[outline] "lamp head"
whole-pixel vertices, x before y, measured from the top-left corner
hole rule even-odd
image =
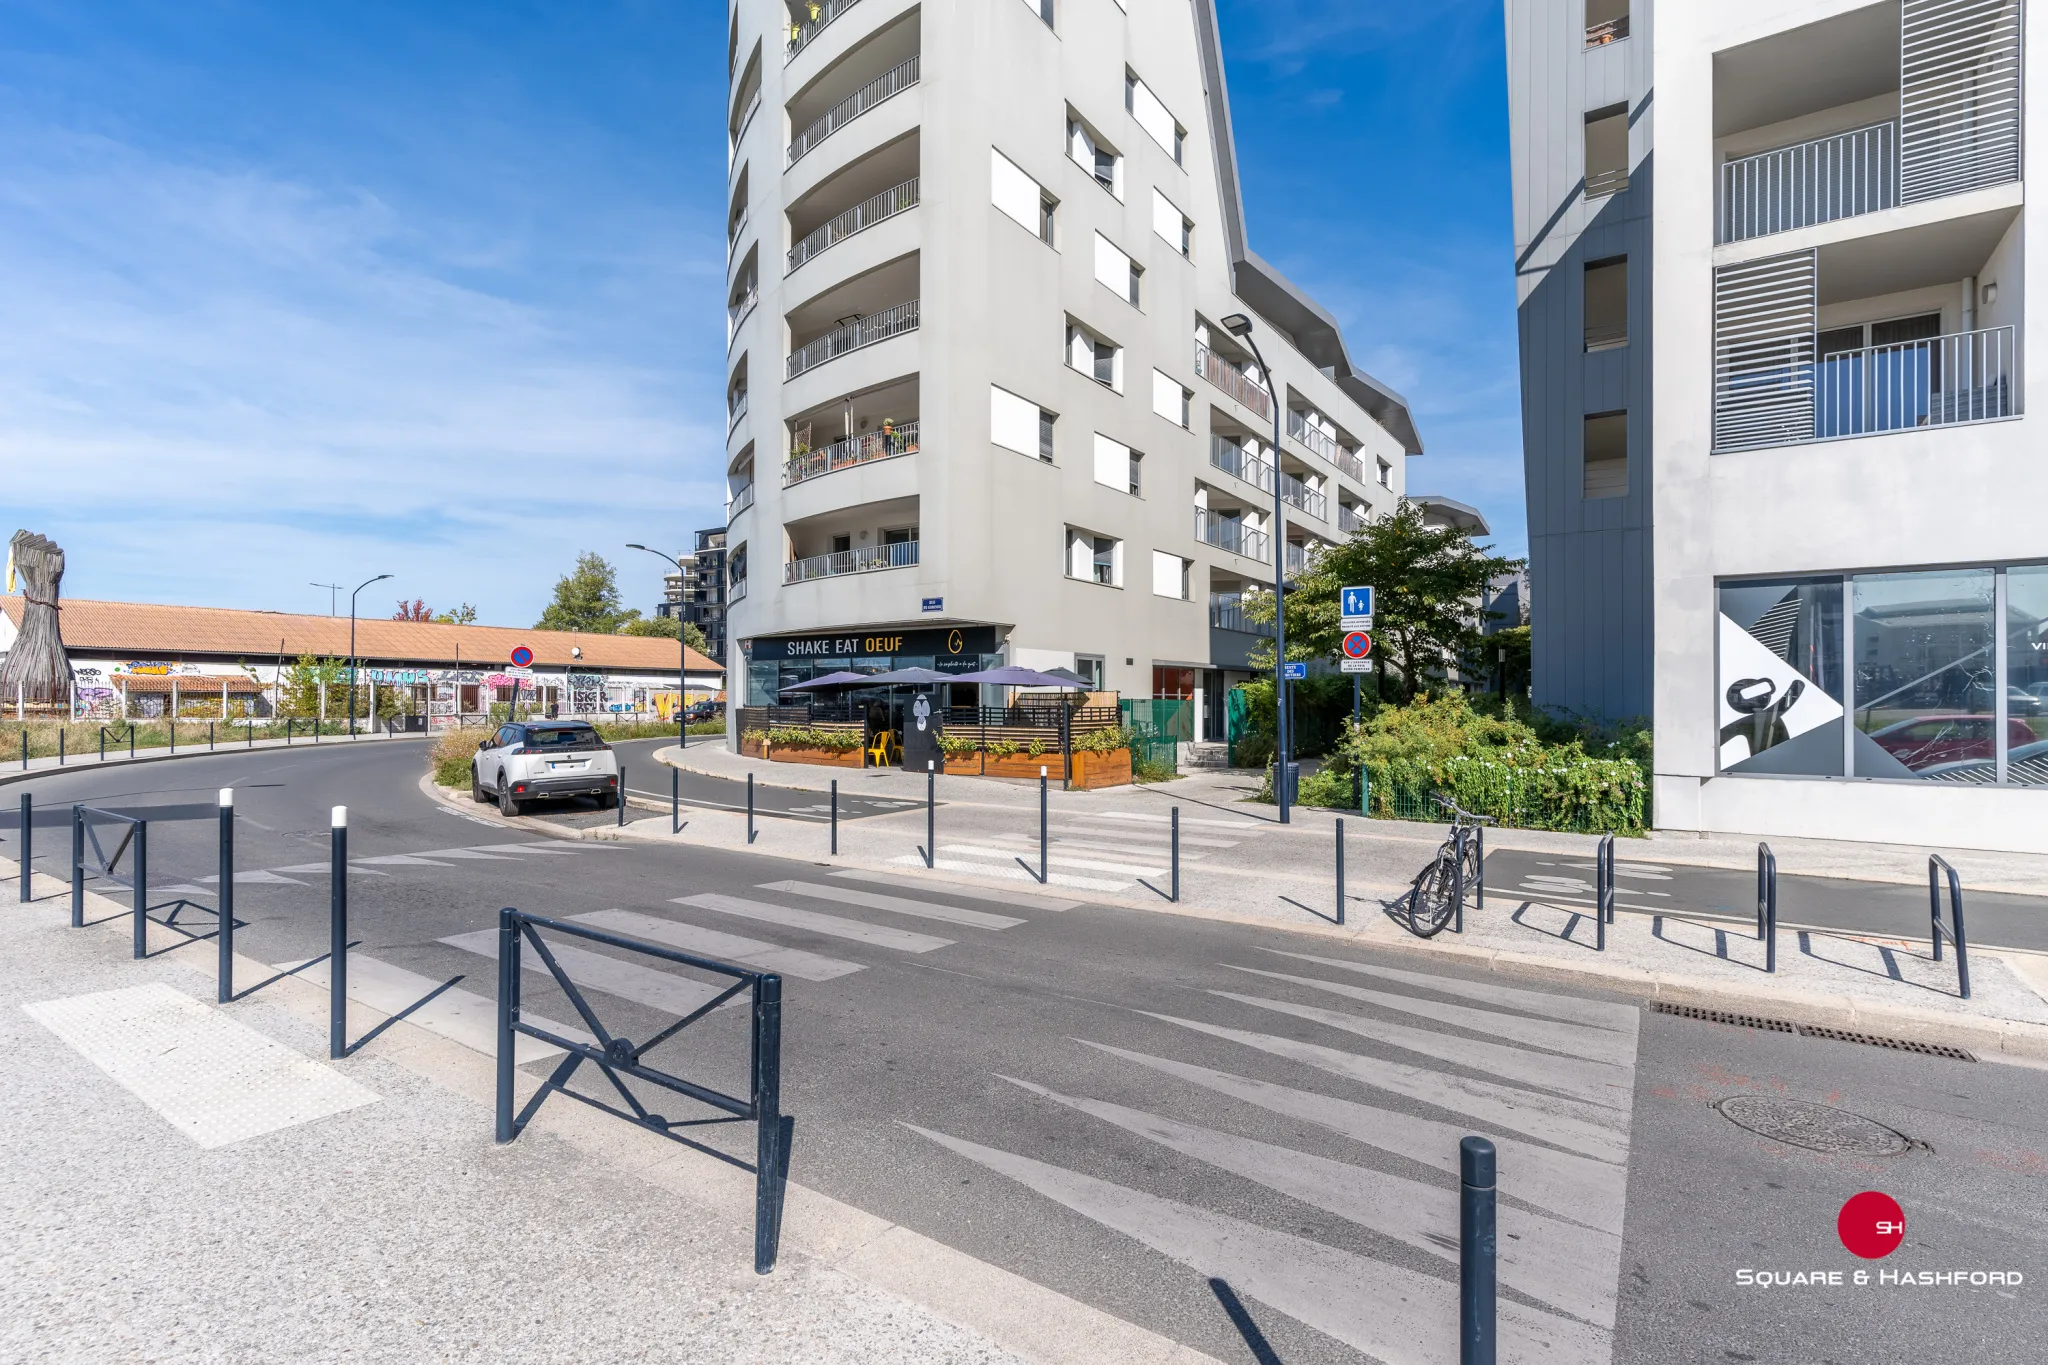
[[[1220,324],[1225,330],[1235,337],[1242,338],[1248,337],[1253,329],[1252,321],[1246,313],[1233,313],[1222,318]]]
[[[648,550],[645,545],[637,543],[627,543],[626,548],[643,551]]]

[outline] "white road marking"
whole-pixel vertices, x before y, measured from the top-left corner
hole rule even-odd
[[[160,982],[147,985],[23,1005],[25,1011],[200,1147],[213,1148],[374,1103],[380,1097],[335,1070]]]
[[[1092,871],[1121,872],[1133,876],[1162,875],[1167,868],[1073,857],[1049,853],[1047,861],[1052,864]],[[969,844],[940,845],[940,852],[970,856],[1008,858],[1024,850],[988,847]],[[1036,856],[1036,843],[1028,846],[1031,853]]]
[[[1452,1279],[1431,1277],[1285,1233],[906,1123],[904,1127],[1209,1277],[1223,1278],[1234,1288],[1366,1354],[1389,1363],[1457,1361],[1458,1290]],[[1496,1310],[1500,1359],[1517,1364],[1606,1361],[1611,1358],[1612,1334],[1503,1299]]]
[[[1640,1011],[1633,1005],[1579,998],[1416,971],[1268,948],[1262,951],[1473,1000],[1635,1036],[1639,1028]]]
[[[701,894],[687,897],[674,898],[672,903],[699,907],[737,916],[906,952],[923,953],[951,946],[953,940],[882,926],[782,905],[717,894]]]
[[[622,999],[679,1015],[686,1014],[715,997],[720,989],[630,962],[575,947],[555,939],[547,939],[548,947],[578,990],[596,990]],[[492,929],[441,938],[442,943],[495,960],[498,956],[498,930]],[[552,974],[539,955],[528,944],[520,957],[525,971],[553,980]]]
[[[1229,830],[1247,836],[1262,834],[1270,827],[1267,822],[1252,819],[1232,820],[1207,819],[1196,817],[1183,817],[1180,822],[1183,827],[1194,826]],[[1166,826],[1171,824],[1171,816],[1112,811],[1099,813],[1094,818],[1119,820]]]
[[[861,891],[850,888],[793,880],[760,884],[758,889],[800,895],[967,926],[1000,931],[1029,921],[1018,918],[918,900]]]
[[[1013,863],[995,864],[965,861],[960,859],[938,858],[931,866],[933,870],[961,872],[1004,880],[1040,884],[1038,877]],[[1049,871],[1046,884],[1080,890],[1119,891],[1129,886],[1129,879],[1114,881]],[[892,864],[924,868],[924,859],[915,853],[890,859]]]
[[[710,957],[728,959],[806,980],[825,981],[863,970],[862,965],[681,922],[619,909],[573,915],[572,920]]]
[[[1081,903],[990,888],[970,888],[951,883],[936,883],[908,876],[855,869],[847,869],[830,874],[836,878],[940,892],[949,895],[1050,912],[1063,912]]]
[[[416,855],[396,854],[362,858],[351,858],[351,866],[423,866],[446,867],[453,864],[437,861]]]
[[[1458,1263],[1460,1232],[1457,1202],[1450,1189],[1250,1138],[1224,1133],[1109,1102],[1067,1095],[998,1073],[999,1079],[1392,1238],[1452,1264]],[[1501,1204],[1497,1211],[1499,1281],[1547,1304],[1610,1329],[1614,1326],[1620,1237]]]

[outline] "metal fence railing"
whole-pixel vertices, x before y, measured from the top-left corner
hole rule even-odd
[[[913,177],[837,215],[799,239],[786,254],[786,273],[791,273],[811,259],[847,238],[916,206],[919,201],[920,179]]]
[[[1195,538],[1206,544],[1259,561],[1267,561],[1270,556],[1270,538],[1265,532],[1246,526],[1240,519],[1228,518],[1205,508],[1195,508]]]
[[[817,449],[793,452],[785,460],[782,482],[785,487],[841,469],[915,453],[919,450],[919,421],[910,421],[834,443]]]
[[[1248,451],[1237,442],[1224,436],[1212,433],[1210,440],[1210,461],[1211,465],[1270,494],[1273,488],[1274,467],[1271,463]]]
[[[1272,621],[1256,621],[1248,617],[1243,608],[1244,594],[1211,592],[1209,602],[1209,623],[1214,628],[1236,631],[1271,638],[1276,634]]]
[[[827,577],[913,566],[919,562],[919,542],[915,539],[904,542],[862,547],[794,560],[785,563],[785,584],[791,584]]]
[[[814,16],[802,23],[792,24],[785,52],[785,62],[791,61],[813,41],[838,17],[859,0],[825,0],[815,8]]]
[[[786,368],[786,379],[792,379],[837,357],[918,328],[919,324],[919,300],[911,300],[855,320],[814,339],[789,355]]]
[[[1270,417],[1272,410],[1272,396],[1268,390],[1250,378],[1243,368],[1220,355],[1198,340],[1195,346],[1196,366],[1206,380],[1263,417]]]
[[[1288,435],[1322,458],[1334,464],[1338,460],[1339,447],[1335,439],[1309,423],[1304,410],[1289,408],[1287,415],[1287,429]]]
[[[787,165],[792,165],[846,124],[918,82],[920,57],[915,55],[862,87],[808,125],[788,146]]]
[[[1821,357],[1815,365],[1815,440],[1882,432],[1992,420],[2014,416],[2017,385],[2016,329],[2006,326],[1835,353]]]
[[[1131,752],[1134,769],[1153,777],[1177,772],[1178,744],[1193,741],[1193,706],[1188,700],[1176,698],[1124,699],[1119,704],[1122,722],[1132,730]]]
[[[1721,166],[1717,241],[1734,242],[1888,209],[1898,204],[1895,123],[1889,121],[1724,162]]]
[[[1309,515],[1327,521],[1327,497],[1321,492],[1313,489],[1297,476],[1282,471],[1279,476],[1281,493],[1283,500]]]

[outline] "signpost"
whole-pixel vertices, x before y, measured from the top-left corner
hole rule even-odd
[[[1373,624],[1374,590],[1369,586],[1348,586],[1341,589],[1341,629],[1348,634],[1355,631],[1369,631]]]
[[[510,655],[510,661],[516,670],[528,670],[534,657],[530,648],[522,645],[514,648]],[[517,702],[522,679],[520,673],[514,673],[512,694],[508,708],[507,722],[517,721]]]
[[[1283,677],[1289,681],[1297,681],[1304,680],[1307,675],[1307,664],[1303,662],[1288,662],[1283,664]]]
[[[1340,627],[1344,634],[1341,672],[1353,675],[1354,701],[1354,728],[1361,720],[1361,676],[1371,671],[1370,655],[1372,646],[1370,632],[1373,628],[1374,590],[1371,585],[1354,585],[1341,588]]]

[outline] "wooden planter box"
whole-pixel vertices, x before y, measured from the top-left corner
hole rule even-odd
[[[1131,753],[1128,747],[1106,752],[1076,752],[1073,756],[1073,772],[1071,786],[1077,789],[1088,789],[1129,784],[1133,781]]]
[[[758,759],[763,757],[764,737],[759,731],[742,734],[740,745],[740,753],[744,756]]]
[[[770,746],[769,759],[776,762],[809,764],[813,765],[861,768],[865,752],[858,748],[843,751],[782,746]]]
[[[1052,751],[1037,757],[1021,752],[1013,755],[984,758],[983,775],[1012,778],[1038,778],[1041,765],[1045,768],[1049,777],[1054,781],[1063,780],[1064,760],[1060,753]]]
[[[951,775],[982,775],[985,756],[981,751],[977,750],[964,755],[949,755],[943,759],[943,771]]]

